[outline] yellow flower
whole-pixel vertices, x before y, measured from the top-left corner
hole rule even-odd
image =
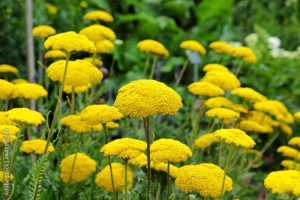
[[[48,3],[46,3],[47,9],[49,13],[53,15],[57,14],[58,10],[57,7],[52,4]]]
[[[206,73],[202,80],[205,81],[212,83],[224,89],[230,89],[230,90],[238,88],[241,84],[237,77],[233,74],[231,72],[215,71],[210,71]]]
[[[275,171],[268,174],[264,181],[264,184],[266,188],[270,189],[272,193],[278,194],[282,194],[284,193],[288,194],[293,193],[296,188],[300,186],[299,184],[300,180],[300,172],[295,170],[282,170],[280,171]]]
[[[0,125],[14,125],[16,124],[7,117],[7,112],[3,111],[0,111]]]
[[[300,152],[297,150],[291,147],[287,146],[280,146],[277,150],[277,152],[282,154],[283,156],[293,158],[297,160],[300,160]]]
[[[96,48],[92,41],[89,40],[86,36],[78,34],[72,31],[69,32],[67,32],[58,34],[48,37],[44,44],[45,48],[50,48],[54,50],[61,50],[70,53],[78,51],[83,51],[90,52],[92,53],[96,51]]]
[[[117,120],[120,120],[122,117],[123,119],[123,114],[120,112],[119,112],[118,108],[117,108],[113,106],[109,106],[104,104],[100,105],[95,105],[97,104],[88,106],[79,114],[82,120],[86,122],[87,124],[94,125],[100,124],[104,125],[109,122]]]
[[[18,134],[20,130],[18,127],[11,125],[0,125],[0,143],[4,144],[13,142],[16,138],[16,134]]]
[[[29,83],[27,80],[23,79],[15,79],[10,82],[16,85],[17,84],[25,83]]]
[[[248,120],[242,120],[239,125],[239,129],[243,130],[243,131],[259,133],[271,133],[273,130],[268,127],[265,126],[258,123],[254,121]]]
[[[125,188],[125,166],[119,163],[112,163],[112,168],[114,184],[115,190],[119,192],[123,191]],[[107,191],[111,192],[113,190],[112,187],[110,170],[110,166],[108,165],[97,174],[96,179],[95,181],[98,187],[103,188]],[[128,166],[127,171],[127,186],[129,190],[132,189],[133,184],[134,172]]]
[[[77,153],[77,157],[76,158],[72,175],[70,182],[71,183],[77,183],[82,181],[88,178],[96,169],[96,165],[97,165],[96,161],[90,158],[86,155],[82,153]],[[64,183],[69,183],[70,175],[71,177],[71,172],[75,155],[76,154],[73,154],[63,159],[60,164],[61,172],[60,176]]]
[[[11,65],[5,64],[0,64],[0,73],[7,73],[18,74],[19,72],[19,70],[15,67]]]
[[[205,133],[207,134],[202,135],[197,139],[195,140],[194,144],[199,148],[203,150],[212,145],[212,144],[220,141],[219,138],[216,137],[215,134],[209,133]]]
[[[139,155],[146,150],[146,143],[140,140],[138,140],[130,138],[123,138],[121,139],[117,139],[104,145],[101,149],[100,152],[104,153],[105,156],[116,156],[123,159],[129,159],[137,157]]]
[[[45,119],[42,114],[36,111],[28,109],[29,108],[14,108],[6,112],[8,119],[19,123],[24,123],[28,125],[33,125],[37,126],[38,125],[45,121]]]
[[[44,87],[40,85],[33,83],[20,83],[15,85],[16,90],[15,97],[27,99],[37,99],[41,97],[45,97],[49,94],[48,93]]]
[[[220,53],[224,53],[229,54],[232,50],[232,49],[231,45],[226,42],[222,41],[216,41],[211,43],[210,43],[209,47],[215,51],[215,52]]]
[[[228,120],[237,119],[241,116],[240,115],[239,113],[229,109],[225,108],[214,108],[209,110],[204,114],[207,116],[213,118],[217,118],[221,120]]]
[[[290,169],[300,171],[300,163],[298,163],[292,160],[283,160],[281,163],[281,165],[287,169]]]
[[[290,145],[296,146],[300,147],[300,137],[294,137],[292,138],[288,141],[289,146]]]
[[[45,59],[54,58],[66,58],[66,55],[63,51],[59,50],[50,50],[46,52],[44,56]]]
[[[300,120],[300,111],[299,111],[295,113],[294,116],[297,120]]]
[[[84,15],[84,19],[89,20],[97,20],[107,22],[111,22],[113,21],[113,17],[108,12],[101,10],[97,10],[89,12]]]
[[[37,37],[46,38],[50,36],[55,34],[56,32],[56,30],[52,27],[48,25],[41,25],[34,27],[32,31],[33,36]]]
[[[86,1],[82,1],[81,0],[80,5],[82,8],[87,8],[88,7],[88,3]]]
[[[0,134],[0,144],[9,144],[15,141],[17,137],[16,135],[12,135],[6,136],[7,135]]]
[[[0,182],[3,183],[4,181],[4,179],[3,179],[6,174],[3,173],[3,171],[0,171]],[[11,174],[10,173],[9,180],[12,181],[14,178],[15,177]],[[8,173],[7,176],[9,173],[9,172],[6,173]]]
[[[177,173],[177,177],[175,181],[175,185],[181,190],[186,193],[189,193],[194,191],[199,193],[202,196],[215,198],[221,196],[221,189],[224,175],[224,171],[220,167],[213,164],[205,163],[197,165],[187,165],[179,168]],[[228,175],[225,179],[224,191],[232,191],[232,180]]]
[[[247,116],[247,120],[249,120],[254,121],[263,125],[266,126],[266,125],[271,126],[275,126],[275,127],[279,126],[279,122],[275,121],[267,114],[263,112],[252,110],[254,111],[250,111]]]
[[[128,160],[128,161],[130,164],[135,165],[139,167],[147,167],[147,158],[146,154],[142,153],[137,156]],[[151,165],[149,166],[153,167],[153,162],[150,162]],[[151,154],[150,157],[151,159]]]
[[[253,103],[264,101],[268,100],[267,99],[265,96],[251,88],[247,87],[241,87],[236,89],[235,89],[231,91],[231,94],[236,95],[244,99]]]
[[[219,87],[209,82],[202,81],[198,81],[193,83],[188,86],[188,90],[193,94],[197,95],[213,97],[214,96],[220,96],[224,95],[224,90]]]
[[[116,35],[113,30],[105,26],[97,24],[95,24],[82,29],[79,33],[80,34],[86,36],[87,38],[95,43],[99,42],[105,39],[110,40],[114,40],[116,39]]]
[[[199,52],[197,53],[201,54],[206,54],[206,49],[198,42],[194,40],[187,40],[180,43],[180,48],[192,50],[191,51]]]
[[[258,102],[254,104],[255,111],[256,110],[261,111],[269,114],[273,116],[278,116],[280,113],[276,107],[268,101],[261,101],[263,102]]]
[[[137,80],[130,83],[124,86],[119,89],[118,94],[114,103],[114,106],[118,108],[125,116],[136,117],[145,117],[157,114],[171,115],[176,113],[183,106],[181,97],[172,89],[164,84],[160,82],[153,80]]]
[[[30,139],[32,140],[27,140],[22,142],[22,144],[20,148],[21,151],[27,153],[39,154],[43,154],[47,141],[40,139]],[[54,146],[51,144],[49,144],[47,151],[48,152],[54,152]]]
[[[170,162],[171,163],[175,163],[187,160],[188,158],[192,156],[192,152],[190,148],[186,145],[176,140],[163,138],[158,140],[157,140],[151,144],[150,150],[151,156],[150,155],[151,160],[155,163],[166,163]]]
[[[61,122],[61,125],[67,126],[73,131],[79,133],[86,133],[100,131],[104,128],[103,127],[101,124],[94,125],[90,125],[83,121],[79,115],[69,115],[61,119],[60,124]]]
[[[253,148],[255,144],[256,144],[252,138],[248,136],[245,132],[239,129],[220,129],[214,132],[214,133],[216,137],[228,144],[232,144],[238,147],[240,146],[242,147],[249,148]]]
[[[154,166],[150,167],[157,171],[162,171],[166,173],[168,173],[168,164],[166,163],[153,163],[153,165]],[[169,175],[174,178],[178,177],[177,176],[177,173],[179,169],[179,168],[174,165],[170,164],[169,167],[170,167],[169,170]]]
[[[229,72],[229,69],[225,66],[220,64],[214,63],[210,64],[206,64],[203,68],[204,73],[205,72],[214,71],[218,71]]]
[[[97,58],[89,57],[85,57],[87,58],[82,59],[89,62],[96,66],[102,66],[103,64],[102,60],[101,60]]]
[[[143,40],[139,42],[138,41],[137,48],[141,51],[147,53],[148,53],[165,57],[167,57],[169,56],[169,52],[168,51],[163,44],[157,41],[151,39],[145,39],[147,40]]]
[[[246,107],[242,105],[238,104],[236,104],[228,99],[224,97],[214,97],[209,99],[205,102],[205,106],[211,109],[212,108],[223,108],[221,107],[227,108],[233,110],[237,112],[247,113],[248,111]]]
[[[16,91],[15,85],[14,85],[11,83],[5,80],[0,79],[0,100],[8,100],[14,98],[14,95]]]
[[[105,39],[103,40],[102,40],[98,42],[96,42],[96,49],[98,50],[95,50],[99,53],[109,53],[111,50],[115,48],[115,45],[109,40]]]
[[[107,122],[105,125],[106,128],[109,129],[114,129],[119,127],[119,124],[114,122]]]
[[[289,136],[293,134],[293,131],[291,127],[284,123],[280,123],[279,126],[280,130],[285,134]]]
[[[257,59],[256,56],[252,50],[248,47],[242,46],[238,46],[240,47],[234,47],[230,53],[231,56],[236,57],[242,57],[243,60],[250,63],[256,63]]]

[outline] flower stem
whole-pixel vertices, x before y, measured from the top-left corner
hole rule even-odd
[[[150,156],[150,139],[149,122],[149,118],[147,117],[145,118],[143,118],[144,127],[146,136],[147,148],[147,173],[148,177],[147,194],[147,200],[150,200],[151,198],[151,173]]]
[[[223,200],[224,195],[225,183],[226,176],[228,172],[229,166],[230,168],[230,163],[234,150],[234,145],[231,145],[227,158],[226,163],[224,170],[224,175],[222,183],[221,194],[221,195],[220,199]]]
[[[183,66],[176,80],[175,85],[176,86],[178,86],[182,78],[184,73],[186,70],[187,66],[189,62],[188,58],[187,58],[183,65]]]
[[[125,163],[125,200],[128,200],[128,186],[127,175],[128,161],[126,158]]]
[[[241,69],[243,64],[243,60],[241,58],[237,69],[235,74],[236,74],[237,77]]]
[[[144,77],[146,77],[147,70],[148,70],[151,56],[148,54],[146,59],[143,75],[144,73]]]
[[[169,199],[170,193],[170,163],[168,160],[167,167],[167,199]]]
[[[17,137],[13,146],[12,156],[10,164],[10,167],[9,174],[11,174],[13,169],[14,159],[15,161],[17,150],[16,152],[17,147],[20,137],[23,132],[23,128],[20,129],[22,130],[17,134]],[[21,126],[22,127],[22,124]]]
[[[158,59],[158,56],[154,56],[152,65],[150,74],[149,79],[153,79],[153,77],[155,73],[156,70],[155,70]]]

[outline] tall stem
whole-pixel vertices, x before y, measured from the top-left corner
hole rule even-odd
[[[156,70],[155,70],[158,59],[158,56],[154,56],[152,65],[150,74],[149,79],[153,79],[153,77],[155,73]]]
[[[184,73],[186,70],[187,66],[189,62],[188,58],[187,58],[183,65],[183,66],[176,80],[175,85],[176,86],[178,86],[182,78]]]
[[[167,167],[167,199],[169,199],[170,193],[170,163],[168,160]]]
[[[229,153],[227,157],[226,164],[224,170],[224,175],[222,183],[221,193],[221,197],[220,199],[222,200],[224,196],[225,182],[226,177],[228,170],[230,166],[230,162],[234,151],[234,146],[233,144],[230,148]]]
[[[127,175],[128,161],[126,158],[125,163],[125,200],[128,200],[128,186]]]
[[[151,173],[150,156],[150,139],[149,122],[149,118],[147,117],[145,118],[143,118],[144,127],[146,136],[147,148],[147,173],[148,177],[147,194],[147,200],[150,200],[151,198]]]
[[[144,74],[143,72],[144,76],[145,78],[146,76],[147,70],[148,70],[151,56],[148,54],[147,55],[147,56],[144,69]]]
[[[13,166],[17,151],[16,153],[16,151],[19,140],[20,137],[23,132],[23,129],[21,129],[21,131],[17,134],[17,138],[16,139],[13,147],[12,156],[10,164],[10,169],[9,174],[11,174],[13,169]]]

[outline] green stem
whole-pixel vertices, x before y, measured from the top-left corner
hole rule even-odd
[[[167,167],[167,199],[169,199],[170,193],[170,163],[168,160]]]
[[[149,122],[149,118],[147,117],[145,118],[143,118],[144,127],[146,136],[147,148],[147,173],[148,177],[147,194],[147,200],[150,200],[151,198],[151,172],[150,155],[150,139]]]
[[[187,58],[183,65],[183,66],[176,80],[175,85],[176,86],[178,86],[182,78],[184,73],[186,70],[187,66],[189,62],[188,58]]]
[[[150,74],[149,79],[153,79],[153,77],[155,73],[156,69],[155,70],[158,59],[158,56],[154,56],[152,65]]]
[[[205,105],[205,98],[202,102],[200,98],[199,97],[200,106],[198,112],[196,111],[197,112],[196,115],[195,120],[194,118],[192,129],[191,142],[193,142],[197,136],[199,131],[200,125],[201,115],[202,117],[205,106],[204,103]]]
[[[228,172],[229,166],[230,168],[230,163],[234,150],[234,146],[233,144],[230,148],[229,153],[227,157],[226,164],[224,170],[224,176],[223,178],[221,192],[221,196],[220,194],[221,198],[219,199],[223,200],[224,194],[226,176]]]
[[[144,73],[144,77],[146,77],[146,74],[149,67],[150,61],[151,56],[148,54],[147,53],[147,57],[146,60],[143,75]]]
[[[219,150],[218,161],[218,165],[221,166],[222,164],[222,151],[223,141],[221,141],[219,146]]]
[[[237,69],[235,74],[236,74],[237,77],[242,67],[243,63],[243,62],[242,58],[241,58]]]
[[[10,164],[10,169],[9,174],[11,174],[13,169],[13,166],[17,151],[16,151],[19,139],[23,131],[22,128],[21,130],[17,135],[17,137],[14,144],[12,154],[12,158]]]
[[[128,200],[128,186],[127,175],[128,161],[126,158],[125,163],[125,200]]]

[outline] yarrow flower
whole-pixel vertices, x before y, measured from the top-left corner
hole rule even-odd
[[[254,121],[248,120],[242,120],[239,125],[239,129],[243,130],[243,131],[259,133],[269,133],[273,132],[273,129],[267,126],[262,125]]]
[[[205,72],[214,71],[218,71],[229,72],[229,69],[225,66],[221,64],[213,63],[209,64],[206,64],[203,68],[204,73]]]
[[[231,94],[239,96],[244,99],[249,101],[253,103],[264,101],[268,100],[267,99],[265,96],[251,88],[247,87],[242,87],[235,89],[231,91]]]
[[[96,51],[99,53],[109,53],[113,48],[114,50],[115,46],[110,40],[105,39],[96,43]]]
[[[287,146],[280,146],[277,150],[277,152],[282,154],[283,156],[293,158],[296,160],[300,160],[300,152],[297,150],[291,147]]]
[[[107,122],[105,125],[106,128],[109,129],[114,129],[119,127],[119,124],[114,122]]]
[[[299,111],[295,113],[294,116],[297,120],[300,120],[300,111]]]
[[[176,140],[163,138],[158,140],[157,140],[151,144],[150,152],[151,154],[150,158],[154,163],[158,163],[163,162],[161,163],[166,163],[170,162],[171,163],[175,163],[187,160],[188,158],[192,156],[192,152],[190,148],[186,145]]]
[[[123,159],[129,159],[137,157],[140,154],[145,151],[147,147],[145,142],[143,141],[130,138],[123,138],[121,139],[117,139],[104,145],[101,149],[100,152],[103,152],[105,156],[116,156]]]
[[[213,133],[207,133],[203,135],[202,135],[198,138],[195,140],[194,145],[199,148],[203,150],[212,145],[212,144],[220,141],[220,139],[216,137]]]
[[[102,66],[103,64],[102,60],[101,60],[97,58],[89,57],[85,57],[87,58],[82,59],[89,62],[96,66]]]
[[[5,175],[3,171],[1,169],[0,174],[0,182],[3,183],[4,181],[4,179]],[[9,176],[9,180],[11,181],[15,178],[14,177],[11,173]]]
[[[197,192],[202,196],[215,198],[221,195],[220,187],[221,188],[224,175],[224,171],[220,167],[213,164],[207,163],[197,165],[187,165],[182,167],[178,169],[177,176],[175,182],[176,186],[181,190],[186,193]],[[225,176],[225,182],[224,191],[232,191],[232,180],[229,176]]]
[[[111,22],[113,21],[113,17],[108,12],[101,10],[94,10],[96,11],[92,11],[85,14],[83,18],[87,20],[95,20],[93,21],[97,20],[107,22]]]
[[[188,86],[188,90],[193,94],[198,95],[211,97],[216,96],[220,96],[224,95],[224,90],[220,88],[220,87],[213,84],[209,82],[202,81],[198,81],[193,83]]]
[[[214,98],[209,98],[209,99],[205,101],[205,106],[211,109],[214,108],[227,108],[237,112],[246,113],[248,112],[247,108],[244,105],[236,104],[228,99],[224,97],[212,97]]]
[[[100,131],[104,128],[103,127],[101,124],[94,125],[90,125],[83,121],[79,115],[69,115],[65,117],[60,120],[61,125],[67,126],[73,131],[79,133],[86,133]]]
[[[39,154],[43,154],[47,141],[40,139],[33,139],[31,140],[27,140],[22,142],[22,144],[20,148],[21,151],[27,153]],[[49,144],[47,151],[48,152],[54,152],[54,146],[51,144]]]
[[[11,65],[5,64],[0,64],[0,73],[7,73],[18,74],[19,72],[18,68],[15,67]]]
[[[41,97],[45,97],[49,94],[48,93],[44,87],[38,84],[32,83],[19,83],[21,84],[16,84],[15,87],[16,91],[14,95],[15,95],[15,97],[27,99],[37,99]]]
[[[61,172],[60,176],[64,183],[69,183],[69,179],[71,183],[77,183],[82,181],[88,178],[96,169],[96,161],[90,158],[86,155],[82,153],[77,153],[77,157],[76,158],[72,175],[71,179],[70,177],[74,159],[75,159],[75,154],[73,154],[63,159],[60,164]]]
[[[14,95],[16,91],[15,85],[5,80],[0,79],[0,100],[8,100],[14,98]]]
[[[291,127],[284,123],[280,123],[279,125],[279,129],[285,134],[289,136],[293,134],[293,131]]]
[[[4,144],[13,142],[14,140],[15,142],[16,136],[20,131],[21,130],[17,127],[12,125],[0,125],[0,143]]]
[[[255,54],[254,54],[253,50],[248,47],[243,46],[240,46],[232,48],[231,52],[228,54],[234,57],[241,57],[245,62],[252,63],[256,63],[257,59]]]
[[[234,145],[238,147],[251,148],[253,148],[255,144],[256,144],[252,138],[248,136],[245,132],[239,129],[220,129],[214,132],[214,133],[216,137],[228,144],[230,144]]]
[[[248,113],[246,117],[248,121],[249,120],[254,121],[262,125],[266,126],[270,126],[272,129],[273,125],[275,127],[279,126],[279,122],[278,122],[274,120],[267,114],[266,113],[254,110]]]
[[[32,35],[36,37],[46,38],[50,36],[55,34],[56,32],[56,30],[52,27],[48,25],[41,25],[34,27],[32,31]]]
[[[288,142],[289,145],[300,147],[300,137],[295,137],[291,138]]]
[[[167,57],[169,56],[169,52],[168,51],[163,44],[155,40],[149,39],[145,39],[147,40],[143,40],[139,42],[138,41],[137,48],[141,51],[147,53],[148,53],[165,57]]]
[[[180,43],[180,48],[192,50],[191,51],[199,52],[197,53],[201,54],[206,54],[206,49],[198,42],[194,40],[187,40]]]
[[[14,108],[6,112],[8,119],[19,123],[23,123],[29,125],[34,125],[36,126],[44,122],[45,120],[45,119],[42,114],[36,111],[28,109],[29,108]]]
[[[300,163],[295,162],[297,161],[289,160],[283,160],[281,163],[281,165],[287,169],[300,171]]]
[[[222,41],[216,41],[211,43],[210,43],[209,47],[213,49],[215,52],[220,53],[224,53],[229,54],[232,50],[232,48],[230,44],[226,42]]]
[[[0,111],[0,125],[15,125],[15,123],[7,117],[7,112],[5,111]]]
[[[112,168],[114,184],[115,190],[119,192],[123,191],[125,188],[125,166],[119,163],[112,163]],[[97,174],[96,179],[95,181],[98,187],[103,188],[107,191],[111,192],[113,190],[111,181],[110,166],[108,165]],[[132,189],[133,184],[134,172],[128,166],[127,171],[127,185],[128,189]]]
[[[15,79],[10,82],[14,84],[17,85],[15,84],[25,83],[29,83],[27,80],[23,79],[19,78],[21,79]]]
[[[221,120],[228,120],[237,119],[241,116],[240,115],[239,113],[229,109],[225,108],[214,108],[209,110],[204,114],[207,116],[213,118],[217,118]]]
[[[45,59],[54,58],[66,58],[66,55],[63,51],[59,50],[50,50],[46,52],[44,56]]]
[[[110,40],[114,40],[116,39],[116,35],[113,30],[108,27],[102,25],[96,24],[95,24],[82,29],[79,33],[80,35],[84,35],[85,36],[90,40],[94,42],[96,45],[96,43],[104,40],[105,39]]]
[[[217,71],[208,71],[202,79],[204,81],[206,81],[214,84],[224,89],[228,89],[230,90],[238,88],[241,84],[237,77],[233,74],[231,72]]]
[[[171,115],[176,113],[183,106],[181,97],[172,89],[164,84],[160,82],[153,80],[137,80],[130,83],[124,86],[119,89],[118,94],[114,103],[114,106],[118,108],[125,116],[136,117],[147,117],[152,115],[157,114]]]
[[[53,15],[57,14],[58,10],[57,7],[52,4],[48,3],[46,3],[47,9],[49,13]]]

